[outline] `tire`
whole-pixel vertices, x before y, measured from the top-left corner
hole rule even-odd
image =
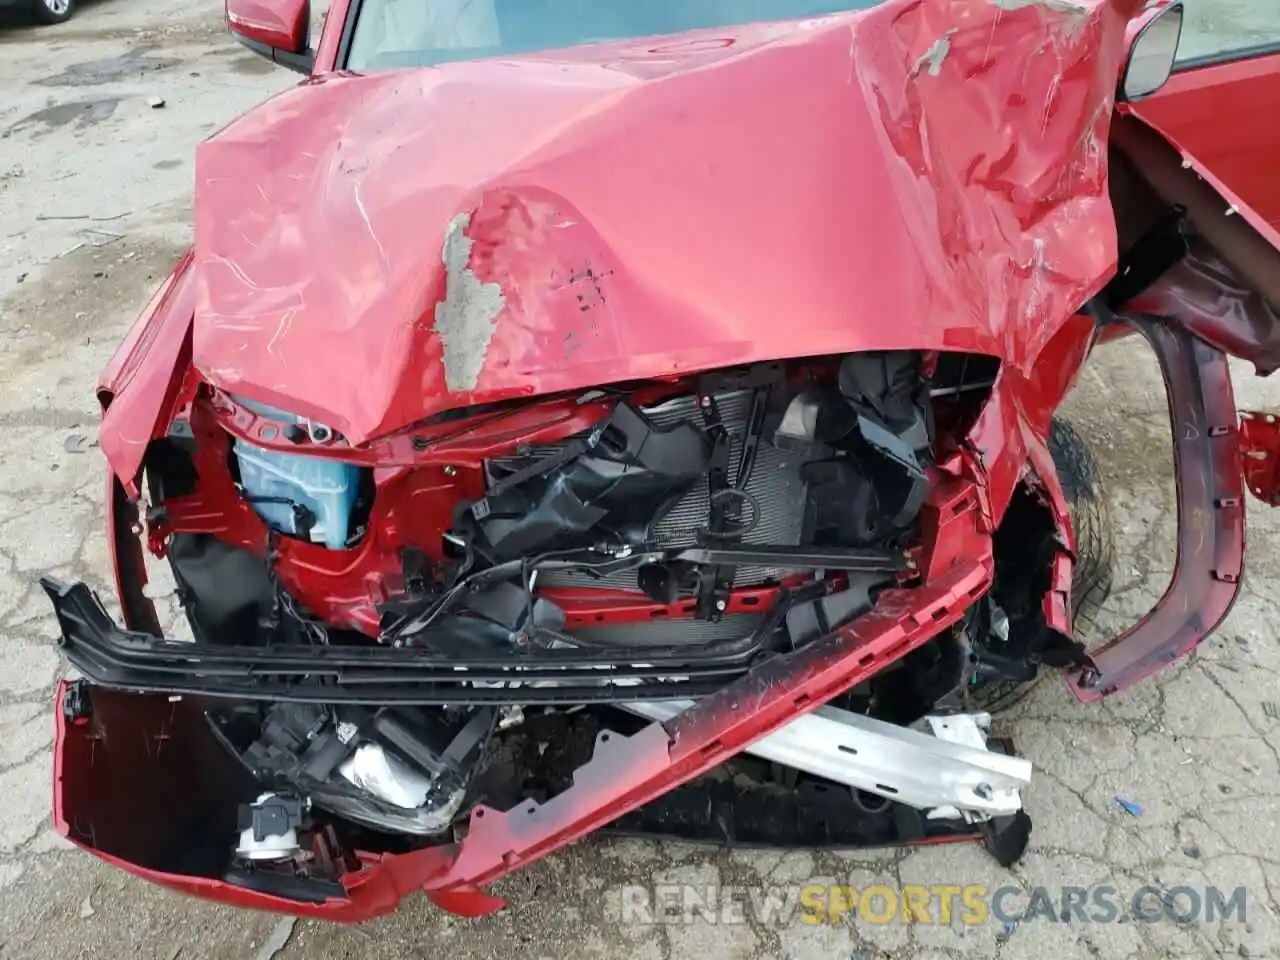
[[[39,23],[49,25],[65,22],[71,18],[75,12],[76,0],[31,0],[30,12],[32,17]]]
[[[1076,428],[1066,420],[1055,418],[1050,431],[1049,447],[1067,503],[1076,540],[1076,560],[1073,571],[1072,594],[1072,633],[1077,636],[1095,624],[1112,587],[1115,556],[1114,530],[1111,520],[1109,502],[1093,450]],[[973,691],[974,705],[995,715],[1007,710],[1024,699],[1051,671],[1041,669],[1034,679],[1025,682],[995,681],[983,684]]]
[[[1054,419],[1048,444],[1068,505],[1076,538],[1077,552],[1072,584],[1073,632],[1078,635],[1083,627],[1093,627],[1112,587],[1115,557],[1115,542],[1108,498],[1092,448],[1070,423],[1061,419]]]

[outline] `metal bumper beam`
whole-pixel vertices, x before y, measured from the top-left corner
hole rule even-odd
[[[746,753],[941,816],[963,816],[972,821],[1013,814],[1021,809],[1020,790],[1029,784],[1032,766],[1030,761],[988,750],[982,730],[990,723],[989,714],[963,714],[925,718],[932,734],[879,721],[830,706],[823,706],[808,714],[802,715],[746,748]],[[693,705],[688,701],[657,701],[618,704],[623,710],[665,723]]]

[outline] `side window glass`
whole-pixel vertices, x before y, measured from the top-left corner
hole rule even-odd
[[[1228,59],[1235,53],[1243,54],[1273,44],[1280,50],[1280,12],[1275,0],[1185,0],[1184,22],[1177,58],[1178,63],[1205,58]]]

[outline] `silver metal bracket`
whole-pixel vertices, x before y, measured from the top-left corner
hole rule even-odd
[[[990,715],[982,713],[927,717],[919,724],[930,732],[895,725],[824,705],[746,747],[749,754],[849,786],[855,789],[926,811],[930,817],[961,817],[972,822],[1014,814],[1022,808],[1020,790],[1030,783],[1031,761],[988,750],[984,730],[990,723]],[[664,723],[693,705],[689,700],[618,704],[629,712]]]

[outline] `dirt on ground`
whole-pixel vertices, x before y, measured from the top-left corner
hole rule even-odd
[[[1036,767],[1025,801],[1036,825],[1024,862],[1006,871],[975,845],[851,854],[723,851],[669,843],[587,840],[499,884],[510,910],[485,920],[459,920],[413,897],[393,916],[354,929],[234,911],[160,890],[68,847],[50,829],[52,683],[62,670],[49,612],[33,581],[43,572],[78,577],[110,593],[102,501],[105,470],[95,447],[97,374],[137,312],[189,242],[193,147],[234,116],[298,79],[234,45],[222,29],[217,0],[97,0],[60,28],[0,27],[0,643],[0,956],[7,958],[361,958],[464,957],[809,958],[1127,958],[1280,956],[1280,692],[1278,515],[1249,503],[1250,565],[1242,599],[1218,634],[1185,662],[1100,706],[1082,706],[1052,677],[999,723]],[[1129,894],[1144,886],[1247,889],[1247,917],[1214,923],[1029,921],[1009,927],[999,921],[807,925],[788,915],[644,923],[626,908],[636,889],[683,883],[696,890],[791,890],[817,883],[1015,887],[1024,892],[1108,883]],[[1098,632],[1124,627],[1164,590],[1174,557],[1167,414],[1158,371],[1140,342],[1124,342],[1098,352],[1070,399],[1070,415],[1098,447],[1121,547],[1117,585]],[[1218,0],[1193,13],[1187,36],[1193,53],[1260,38],[1278,20],[1274,0]],[[1280,406],[1280,386],[1240,370],[1241,407]],[[1116,798],[1141,804],[1140,815],[1127,811]]]

